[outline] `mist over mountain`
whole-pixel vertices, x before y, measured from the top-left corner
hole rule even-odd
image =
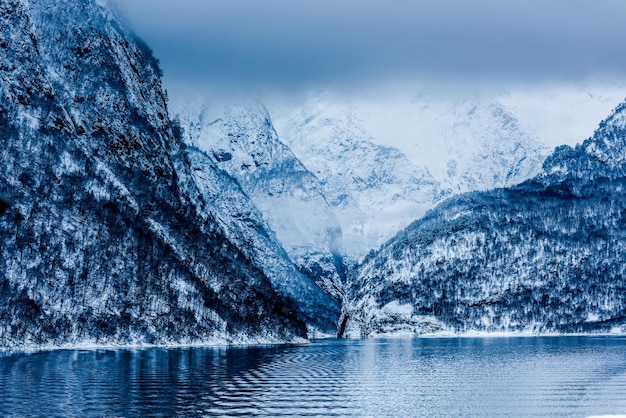
[[[281,137],[308,169],[318,178],[327,201],[339,219],[342,227],[344,251],[351,262],[355,262],[370,250],[378,246],[411,220],[421,215],[436,201],[441,198],[441,188],[427,169],[413,165],[398,148],[381,145],[363,128],[363,124],[350,109],[338,108],[323,95],[313,98],[280,121]]]
[[[621,104],[600,126],[591,138],[574,147],[561,146],[546,160],[539,175],[516,186],[484,192],[472,192],[449,199],[409,226],[368,257],[349,278],[346,307],[346,333],[362,336],[395,333],[419,334],[440,331],[513,331],[552,332],[623,331],[626,323],[626,298],[623,261],[626,255],[624,246],[626,202],[623,196],[626,165],[626,104]]]
[[[320,180],[326,198],[341,221],[345,251],[350,260],[357,261],[372,249],[376,249],[397,232],[447,197],[472,190],[484,190],[516,184],[537,174],[550,149],[531,130],[522,126],[516,115],[498,100],[470,97],[458,102],[444,95],[424,94],[399,102],[371,99],[341,98],[329,92],[313,94],[298,106],[285,108],[275,104],[275,123],[281,139],[293,150],[295,154]],[[407,95],[393,94],[399,101]]]
[[[197,344],[295,341],[334,334],[342,309],[341,334],[364,336],[439,332],[498,331],[565,332],[608,331],[624,332],[626,321],[623,274],[626,202],[622,195],[626,181],[626,104],[621,104],[585,143],[550,150],[560,139],[547,138],[557,130],[546,109],[556,102],[578,103],[588,93],[594,112],[605,107],[609,97],[579,90],[569,100],[542,100],[515,93],[450,100],[435,93],[418,92],[397,106],[338,98],[327,92],[311,94],[297,103],[245,100],[223,104],[222,98],[199,102],[179,97],[172,113],[162,82],[162,70],[150,47],[129,30],[118,13],[101,0],[3,0],[0,4],[0,154],[0,265],[4,266],[0,281],[0,347],[22,348],[88,345]],[[582,130],[583,122],[564,127],[563,139]]]
[[[210,105],[201,101],[187,103],[177,112],[187,142],[205,151],[218,167],[233,177],[262,213],[264,218],[291,259],[301,272],[313,280],[322,288],[338,300],[342,297],[345,272],[341,225],[327,202],[320,182],[280,140],[273,126],[269,113],[261,103],[249,99],[236,103]]]

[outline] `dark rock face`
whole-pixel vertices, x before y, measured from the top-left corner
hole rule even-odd
[[[0,191],[12,204],[0,218],[0,343],[1,347],[52,346],[82,343],[114,344],[255,341],[283,341],[306,336],[306,324],[317,306],[304,315],[295,300],[284,297],[263,271],[261,260],[248,258],[247,251],[228,237],[194,180],[186,151],[176,127],[171,124],[161,84],[158,64],[147,46],[124,30],[113,14],[90,0],[1,0],[0,5],[0,157]]]
[[[626,199],[623,194],[626,187],[626,104],[622,104],[600,126],[593,137],[576,147],[561,146],[546,160],[542,174],[513,188],[461,195],[445,202],[414,223],[365,260],[350,280],[346,310],[349,315],[348,332],[364,335],[393,332],[423,333],[446,329],[456,331],[520,331],[553,332],[624,331],[626,322]]]

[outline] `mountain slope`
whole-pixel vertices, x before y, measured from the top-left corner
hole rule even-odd
[[[235,178],[260,211],[282,245],[299,270],[315,281],[322,288],[338,300],[342,298],[343,277],[344,271],[341,253],[342,243],[342,232],[338,221],[324,198],[319,182],[279,139],[273,127],[267,110],[258,102],[246,101],[236,104],[218,105],[211,106],[188,103],[179,116],[187,138],[188,143],[196,145],[210,155],[217,166]]]
[[[622,329],[626,326],[626,289],[624,261],[626,257],[626,201],[623,192],[626,182],[626,104],[622,104],[600,126],[592,138],[573,148],[566,146],[559,147],[545,162],[542,173],[533,179],[511,188],[465,194],[448,200],[390,240],[375,254],[366,259],[349,281],[345,311],[347,315],[346,332],[365,336],[398,332],[419,333],[443,330],[466,331],[475,330],[500,331],[571,332]]]
[[[0,264],[4,266],[0,281],[0,343],[1,347],[54,346],[82,343],[112,344],[253,341],[283,341],[307,335],[304,321],[311,319],[273,285],[263,271],[260,259],[251,259],[218,223],[197,186],[183,144],[171,126],[160,80],[160,70],[148,47],[123,29],[117,19],[103,7],[89,0],[3,0],[0,4],[0,136],[2,140],[0,190],[13,204],[0,218]]]
[[[327,334],[334,334],[340,309],[339,303],[298,270],[276,238],[273,232],[257,208],[243,192],[236,180],[217,167],[216,162],[203,151],[194,147],[188,147],[187,152],[196,182],[203,197],[207,203],[207,210],[215,215],[215,220],[224,231],[228,239],[240,248],[244,255],[251,260],[255,260],[280,294],[293,301],[297,301],[297,308],[303,315],[303,319],[309,326],[310,335]]]
[[[416,97],[413,101],[416,123],[420,122],[423,130],[427,125],[431,131],[432,137],[419,138],[421,143],[430,142],[422,146],[434,148],[416,159],[429,168],[442,187],[456,194],[470,191],[487,190],[497,187],[507,187],[517,184],[538,174],[541,169],[542,162],[549,153],[549,148],[542,144],[532,130],[523,128],[515,114],[497,99],[486,100],[477,98],[467,99],[454,103],[439,101],[428,97],[424,98]],[[440,161],[438,167],[435,161],[443,157],[445,161]]]
[[[324,95],[313,99],[281,121],[281,136],[301,161],[319,178],[325,196],[341,223],[345,253],[353,263],[373,248],[376,248],[409,221],[424,213],[439,198],[440,188],[428,170],[415,166],[397,148],[378,145],[363,128],[360,120],[348,110],[335,111]]]

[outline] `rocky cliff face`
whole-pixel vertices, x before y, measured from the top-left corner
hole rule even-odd
[[[196,146],[207,154],[217,166],[233,177],[258,208],[289,256],[301,272],[313,280],[322,288],[338,300],[342,297],[344,274],[342,251],[342,231],[339,222],[326,201],[319,181],[294,155],[290,149],[279,140],[267,110],[260,103],[249,100],[235,104],[213,105],[189,103],[180,112],[180,120],[186,134],[187,142]]]
[[[464,194],[446,201],[390,240],[376,253],[367,258],[350,279],[347,294],[347,333],[365,336],[398,332],[416,334],[441,330],[464,331],[478,330],[500,331],[566,332],[626,330],[626,288],[624,264],[626,257],[626,200],[622,194],[626,185],[626,105],[622,104],[600,126],[592,138],[573,148],[567,146],[559,147],[545,162],[542,173],[530,180],[510,188]]]
[[[4,348],[85,343],[177,343],[247,341],[281,341],[306,336],[306,323],[329,330],[333,324],[312,317],[317,310],[332,313],[337,307],[318,297],[304,310],[298,308],[298,300],[290,299],[305,282],[295,280],[290,293],[269,280],[261,261],[240,241],[235,240],[213,211],[193,173],[186,148],[170,122],[157,63],[147,46],[126,31],[111,13],[91,0],[3,0],[0,4],[0,136],[2,140],[0,190],[13,204],[0,218],[0,264],[4,267],[0,282],[0,343]],[[254,225],[262,235],[263,225]]]

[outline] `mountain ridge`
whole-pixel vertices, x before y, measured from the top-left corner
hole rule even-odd
[[[12,204],[0,218],[0,262],[5,268],[0,280],[0,292],[5,302],[0,308],[0,344],[5,348],[64,346],[87,343],[108,345],[255,342],[283,342],[307,338],[307,325],[333,330],[336,305],[320,293],[307,302],[314,311],[305,311],[263,272],[263,260],[251,257],[227,236],[199,191],[183,143],[169,119],[166,97],[161,87],[160,69],[149,48],[124,29],[116,17],[99,2],[84,0],[7,0],[0,3],[0,55],[0,131],[5,145],[0,153],[3,163],[0,188]],[[296,288],[310,286],[299,276],[293,278]],[[310,317],[317,310],[329,313],[320,319]]]
[[[274,106],[278,116],[276,124],[282,138],[304,164],[320,179],[329,202],[341,221],[346,252],[352,263],[356,263],[372,249],[376,249],[397,232],[447,197],[463,192],[511,185],[536,175],[548,151],[528,129],[522,127],[513,113],[496,99],[465,99],[457,102],[448,97],[440,98],[433,94],[419,94],[406,102],[383,99],[384,107],[367,99],[342,99],[329,92],[314,92],[299,105],[286,107]]]
[[[394,333],[422,334],[439,331],[456,332],[483,331],[577,332],[623,330],[626,326],[626,297],[625,271],[620,261],[626,258],[624,215],[626,211],[626,201],[622,195],[626,181],[623,161],[626,154],[625,104],[621,103],[600,126],[593,137],[573,148],[568,146],[558,147],[546,161],[541,174],[516,186],[484,192],[471,192],[448,199],[387,242],[379,251],[370,255],[349,278],[345,311],[347,334],[364,336]]]
[[[280,139],[275,131],[268,111],[259,101],[243,100],[237,103],[216,104],[188,103],[180,110],[178,117],[185,132],[186,142],[203,150],[214,159],[215,164],[234,178],[258,208],[291,259],[301,272],[313,280],[336,299],[341,301],[344,275],[342,248],[342,231],[339,223],[327,202],[318,179],[310,172]]]

